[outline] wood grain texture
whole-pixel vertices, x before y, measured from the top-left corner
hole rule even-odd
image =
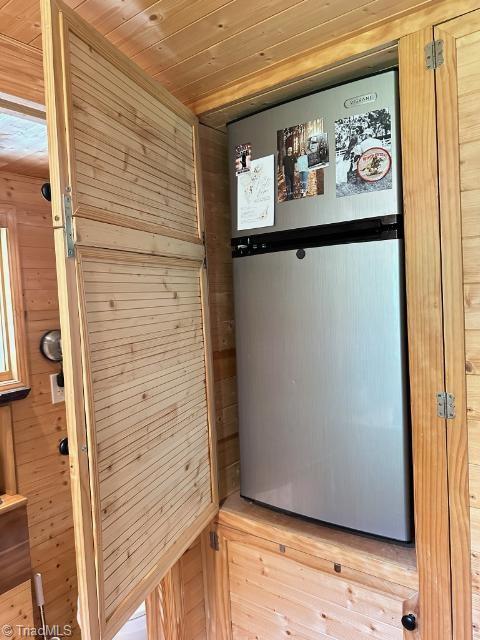
[[[34,626],[32,601],[31,594],[31,581],[28,579],[9,591],[0,595],[0,629],[5,625],[12,628],[13,634],[8,636],[14,640],[22,640]]]
[[[227,117],[216,121],[216,126],[224,125],[226,121],[248,112],[250,100],[256,101],[264,107],[275,102],[275,97],[271,103],[269,96],[272,91],[286,84],[292,84],[291,91],[282,92],[282,100],[295,97],[298,93],[294,82],[312,77],[336,65],[382,48],[403,37],[424,28],[473,10],[479,7],[478,0],[461,0],[453,3],[449,0],[441,0],[436,2],[419,4],[416,9],[402,14],[401,7],[396,3],[397,14],[390,10],[389,18],[362,29],[348,31],[331,41],[325,40],[318,41],[308,49],[300,49],[297,53],[264,67],[260,64],[251,74],[246,73],[246,67],[242,65],[242,71],[235,80],[226,73],[220,75],[222,80],[214,89],[210,81],[216,75],[208,76],[203,81],[203,95],[187,98],[186,93],[178,93],[202,120],[206,114],[209,120],[211,115],[237,103],[243,105],[239,110],[227,110]]]
[[[389,580],[415,590],[418,586],[418,580],[415,555],[415,549],[363,537],[350,533],[338,531],[329,527],[306,521],[270,510],[245,500],[236,492],[224,502],[218,516],[217,521],[220,526],[244,532],[268,540],[274,540],[300,552],[347,566],[354,570]]]
[[[30,377],[27,360],[25,320],[25,310],[21,269],[19,241],[16,212],[14,207],[0,205],[0,225],[6,230],[7,236],[8,256],[9,290],[11,301],[13,332],[13,340],[10,336],[8,348],[12,354],[9,377],[0,384],[0,390],[10,390],[28,388],[30,383]]]
[[[200,284],[201,265],[180,261],[90,250],[79,255],[91,376],[91,395],[93,403],[96,480],[98,495],[98,521],[102,552],[103,585],[106,619],[110,618],[129,591],[134,589],[154,568],[159,557],[211,502],[205,363]],[[153,531],[148,523],[159,519]]]
[[[453,637],[459,640],[471,638],[472,603],[470,557],[469,497],[469,491],[468,438],[466,404],[465,353],[465,320],[463,282],[462,227],[461,194],[460,186],[461,178],[459,140],[459,125],[465,135],[465,129],[472,117],[472,110],[459,112],[458,105],[456,39],[451,35],[447,23],[446,28],[440,27],[435,28],[435,38],[444,41],[445,62],[436,72],[437,106],[437,130],[438,142],[442,259],[442,268],[446,389],[455,395],[456,414],[455,419],[447,421],[448,472],[450,516],[453,630]],[[464,58],[458,62],[465,65],[471,58]],[[476,474],[472,473],[474,491],[476,483]],[[480,45],[477,45],[477,56],[480,51]],[[472,15],[467,22],[472,23]]]
[[[248,503],[237,495],[229,497],[219,513],[217,528],[219,551],[211,552],[216,589],[217,623],[223,625],[214,638],[263,638],[298,637],[316,640],[324,637],[339,640],[354,638],[402,639],[403,633],[400,620],[404,609],[416,593],[416,574],[413,551],[397,548],[398,554],[394,561],[395,547],[303,522]]]
[[[208,310],[204,264],[202,199],[194,115],[58,2],[42,1],[53,210],[65,369],[67,384],[66,394],[73,474],[75,524],[83,632],[97,638],[111,639],[213,517],[218,505],[211,391]],[[71,193],[76,243],[76,260],[65,259],[62,194]],[[90,156],[98,161],[93,168]]]
[[[199,114],[221,109],[227,105],[243,101],[243,108],[248,109],[248,100],[264,94],[263,102],[277,101],[317,87],[315,76],[332,65],[389,45],[404,35],[478,8],[478,0],[400,0],[393,5],[389,0],[344,0],[334,3],[319,3],[314,0],[270,0],[259,5],[250,0],[197,0],[193,1],[151,0],[129,3],[118,0],[69,0],[65,3],[157,80],[159,80]],[[41,67],[39,48],[41,44],[38,0],[0,2],[0,34],[4,34],[5,51],[2,81],[12,89],[5,91],[41,102],[41,76],[35,70]],[[271,89],[292,85],[283,96],[268,95]]]
[[[233,277],[230,241],[231,229],[231,217],[229,193],[227,140],[225,134],[200,124],[200,146],[204,199],[207,275],[209,286],[209,301],[214,370],[214,393],[217,419],[216,426],[218,442],[219,494],[221,500],[239,488],[239,454],[235,359],[235,347],[233,293]]]
[[[0,406],[0,494],[17,495],[17,481],[16,474],[15,453],[13,435],[13,431],[12,414],[10,405]]]
[[[9,510],[0,512],[0,594],[4,594],[30,579],[31,571],[31,566],[29,542],[29,535],[26,504],[18,503],[16,507]]]
[[[451,587],[449,533],[448,474],[445,421],[437,416],[436,393],[444,388],[444,368],[439,206],[434,75],[425,67],[424,46],[432,39],[433,31],[428,28],[400,40],[400,86],[402,143],[407,305],[410,373],[410,385],[417,561],[418,565],[422,640],[448,640],[451,636]],[[419,166],[418,159],[421,155],[423,159]]]
[[[50,205],[41,197],[40,188],[43,180],[18,175],[0,174],[0,202],[15,206],[26,323],[28,366],[30,371],[32,391],[26,399],[13,403],[12,412],[18,491],[28,498],[28,514],[31,558],[33,571],[43,573],[47,615],[52,624],[72,625],[74,637],[79,637],[76,622],[77,589],[68,459],[58,455],[58,441],[66,435],[66,418],[64,404],[51,405],[49,375],[58,372],[58,365],[47,360],[40,354],[39,345],[41,337],[48,329],[59,328],[58,301],[53,234]]]
[[[232,261],[230,243],[231,218],[228,179],[228,157],[226,134],[200,124],[199,131],[199,146],[202,163],[202,182],[204,197],[205,232],[210,319],[214,369],[214,392],[216,419],[219,493],[220,501],[239,489],[239,451],[235,364],[235,352]],[[201,546],[195,546],[187,552],[192,558],[196,553],[196,561],[201,565],[204,585],[196,592],[202,602],[190,602],[190,592],[184,591],[184,610],[193,606],[198,610],[202,608],[201,637],[207,636],[210,640],[226,638],[229,623],[226,618],[227,614],[221,602],[217,604],[216,576],[220,574],[214,567],[220,559],[210,550],[209,531],[205,529],[200,538]],[[168,585],[163,585],[164,596],[172,600],[173,595],[165,591]]]
[[[454,638],[467,638],[480,636],[479,616],[480,610],[479,594],[480,506],[480,462],[478,446],[478,417],[480,381],[477,356],[480,325],[477,309],[480,278],[479,247],[479,224],[477,178],[480,165],[480,136],[476,103],[480,95],[480,74],[475,63],[480,51],[480,11],[443,25],[436,29],[436,37],[443,39],[445,44],[445,64],[437,71],[439,122],[443,131],[439,133],[439,149],[440,167],[443,171],[442,231],[447,275],[445,294],[451,298],[445,301],[446,343],[448,386],[455,393],[457,418],[449,427],[449,445],[452,462],[449,475],[452,518],[452,546]],[[468,475],[470,485],[466,500],[463,493],[468,486]],[[468,536],[470,525],[471,541]]]
[[[163,580],[159,588],[160,598],[159,608],[161,615],[162,628],[160,637],[164,640],[206,640],[206,624],[204,600],[204,590],[202,566],[202,553],[199,539],[198,538],[168,573]]]
[[[0,93],[10,96],[17,96],[40,104],[44,104],[44,87],[42,67],[42,53],[38,49],[24,44],[15,39],[0,35]],[[0,28],[0,33],[2,34],[4,29]],[[36,2],[38,9],[40,4]]]

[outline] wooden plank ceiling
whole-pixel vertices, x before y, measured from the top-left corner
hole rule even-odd
[[[216,92],[313,48],[342,39],[347,34],[358,33],[397,16],[407,14],[417,7],[431,5],[436,0],[261,0],[120,0],[65,0],[63,1],[187,105],[192,105]],[[38,102],[42,101],[41,62],[41,33],[39,0],[0,0],[0,37],[2,48],[0,59],[0,90]],[[25,136],[19,136],[16,121],[6,119],[1,123],[3,136],[0,151],[0,166],[18,168],[31,175],[45,175],[47,163],[46,145],[41,159],[39,126],[26,125]],[[9,155],[10,142],[20,143],[22,139],[26,146],[13,156]],[[35,130],[36,143],[30,146]]]
[[[27,174],[36,177],[48,177],[48,158],[45,122],[33,120],[15,114],[0,110],[0,171],[5,171],[11,173]]]
[[[202,96],[296,54],[357,31],[432,1],[410,0],[261,0],[114,0],[65,0],[67,4],[137,63],[188,105]],[[0,32],[16,40],[37,48],[41,47],[39,0],[0,0]]]

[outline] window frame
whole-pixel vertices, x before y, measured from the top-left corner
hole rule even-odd
[[[13,336],[7,334],[6,340],[9,356],[9,371],[0,374],[0,397],[3,393],[29,387],[29,377],[27,353],[27,340],[26,336],[24,300],[16,214],[16,210],[13,206],[0,204],[0,230],[5,229],[9,276],[9,292],[5,295],[7,284],[5,278],[2,246],[3,240],[0,233],[0,284],[3,300],[11,298],[11,320],[9,324],[13,326]],[[4,315],[1,308],[2,303],[0,299],[0,314]],[[4,322],[0,322],[0,331]]]

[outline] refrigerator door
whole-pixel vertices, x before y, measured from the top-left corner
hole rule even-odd
[[[248,143],[252,144],[252,159],[274,155],[276,180],[275,193],[275,223],[273,227],[249,230],[252,234],[291,229],[392,214],[401,214],[401,200],[397,71],[393,70],[342,85],[285,103],[235,122],[228,126],[232,222],[232,237],[244,236],[247,231],[237,231],[237,181],[234,158],[236,146]],[[392,164],[390,189],[361,192],[344,197],[336,197],[337,164],[342,165],[343,155],[335,150],[335,121],[368,113],[381,109],[388,109],[391,119],[391,152]],[[323,127],[328,136],[329,164],[324,170],[324,194],[285,202],[277,202],[278,165],[277,131],[313,120],[323,118]]]
[[[299,260],[295,250],[236,258],[234,265],[241,460],[241,494],[245,497],[285,510],[352,529],[404,541],[411,540],[409,444],[409,421],[407,395],[406,339],[404,333],[402,240],[383,241],[306,249],[304,258]]]

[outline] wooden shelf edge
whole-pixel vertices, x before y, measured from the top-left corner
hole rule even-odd
[[[27,504],[27,498],[18,494],[10,495],[6,494],[2,494],[0,497],[0,515],[7,512],[20,507]]]
[[[383,575],[389,567],[395,575],[402,577],[402,582],[414,588],[418,583],[415,547],[373,538],[340,530],[324,525],[281,513],[255,504],[242,498],[238,492],[228,497],[222,504],[217,517],[217,523],[221,526],[232,528],[245,533],[288,546],[304,553],[336,562],[341,559],[347,566],[369,568],[374,576],[376,566]]]

